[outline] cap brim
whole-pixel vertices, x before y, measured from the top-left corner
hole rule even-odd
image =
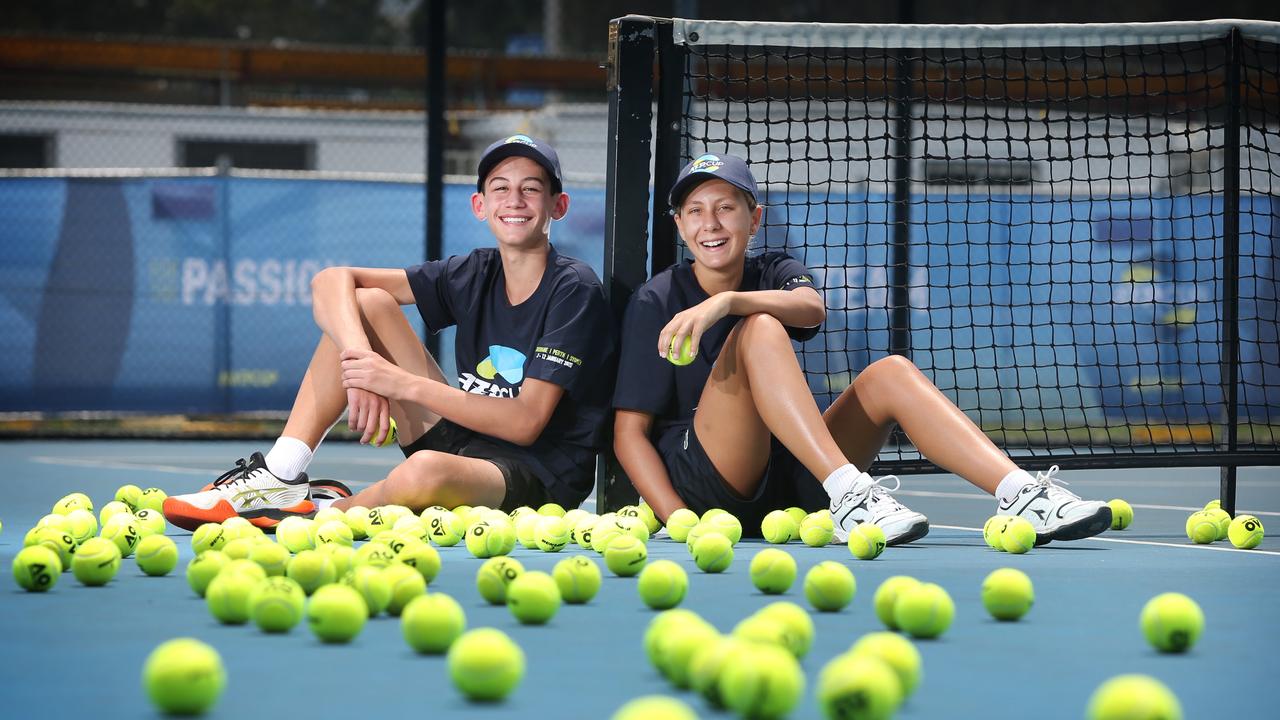
[[[753,191],[725,177],[705,172],[694,172],[681,179],[674,185],[669,193],[668,199],[669,207],[673,210],[679,206],[687,195],[696,187],[708,181],[715,180],[721,180],[744,192],[753,199],[757,198]]]
[[[562,192],[562,184],[549,160],[536,149],[524,144],[513,142],[496,149],[484,157],[479,165],[477,175],[477,190],[483,193],[483,186],[493,168],[506,159],[517,156],[531,159],[543,168],[551,184],[553,192],[558,193]]]

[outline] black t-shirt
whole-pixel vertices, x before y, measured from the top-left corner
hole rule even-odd
[[[655,419],[651,437],[656,440],[673,431],[683,431],[690,422],[714,364],[730,331],[741,318],[737,316],[725,316],[702,335],[695,360],[687,366],[677,366],[657,354],[657,340],[661,330],[676,314],[709,299],[708,295],[697,282],[690,260],[672,266],[651,278],[634,293],[626,309],[622,329],[622,349],[612,407],[651,413]],[[780,251],[746,257],[744,272],[739,291],[782,290],[814,286],[812,273],[801,263]],[[810,340],[818,331],[818,327],[788,329],[789,336],[798,341]]]
[[[595,454],[606,430],[618,345],[611,311],[598,278],[587,264],[550,250],[541,283],[530,297],[515,307],[508,302],[501,256],[496,248],[481,248],[466,254],[405,269],[421,316],[431,333],[456,325],[455,357],[459,387],[465,391],[497,397],[517,397],[525,378],[534,378],[559,385],[566,390],[539,438],[527,448],[481,433],[527,463],[557,502],[570,507],[578,505],[592,490]]]

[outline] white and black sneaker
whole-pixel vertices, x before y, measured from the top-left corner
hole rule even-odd
[[[1060,486],[1054,478],[1059,468],[1055,464],[1047,472],[1037,473],[1035,481],[1024,486],[1009,503],[999,502],[997,514],[1003,516],[1019,516],[1029,521],[1036,530],[1037,538],[1036,545],[1042,545],[1052,540],[1070,541],[1091,537],[1111,528],[1112,512],[1108,503],[1097,501],[1087,501]]]
[[[237,515],[264,529],[271,529],[287,516],[296,515],[307,517],[315,513],[315,506],[310,497],[311,487],[306,474],[302,472],[295,480],[286,481],[274,475],[267,469],[262,454],[255,451],[248,460],[239,459],[235,467],[222,475],[200,492],[167,497],[164,503],[164,515],[169,522],[184,529],[193,530],[205,523],[221,522]]]
[[[836,541],[847,542],[849,530],[856,525],[868,522],[876,524],[884,532],[887,545],[898,545],[914,541],[927,535],[929,529],[928,520],[924,515],[906,508],[890,494],[901,486],[897,476],[886,476],[876,480],[866,473],[861,473],[853,482],[851,487],[839,497],[832,499],[830,509]],[[896,483],[892,489],[884,487],[881,483],[892,478]]]

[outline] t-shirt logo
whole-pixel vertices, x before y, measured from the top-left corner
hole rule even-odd
[[[521,134],[516,134],[505,139],[503,144],[518,143],[530,146],[536,148],[536,144],[529,136]]]
[[[716,173],[724,164],[718,156],[710,154],[704,154],[695,160],[690,170],[690,173],[697,172]]]
[[[519,385],[523,379],[523,367],[526,361],[526,356],[517,350],[499,345],[489,345],[489,355],[477,365],[476,371],[479,376],[487,380],[492,380],[497,376],[501,376],[503,380],[512,385]]]

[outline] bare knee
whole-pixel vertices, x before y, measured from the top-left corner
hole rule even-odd
[[[384,318],[391,317],[395,315],[402,315],[399,304],[391,294],[380,288],[357,288],[356,297],[362,315],[372,323]]]
[[[448,492],[448,473],[444,471],[446,456],[436,452],[424,450],[415,453],[394,469],[384,481],[384,495],[387,503],[400,504],[413,508],[419,506],[424,507],[438,503]]]
[[[744,317],[739,324],[739,333],[751,344],[780,340],[789,343],[789,337],[785,326],[775,317],[766,313],[756,313]]]
[[[890,355],[872,363],[858,376],[870,380],[882,378],[890,381],[897,382],[907,377],[920,375],[921,373],[911,360],[901,355]]]

